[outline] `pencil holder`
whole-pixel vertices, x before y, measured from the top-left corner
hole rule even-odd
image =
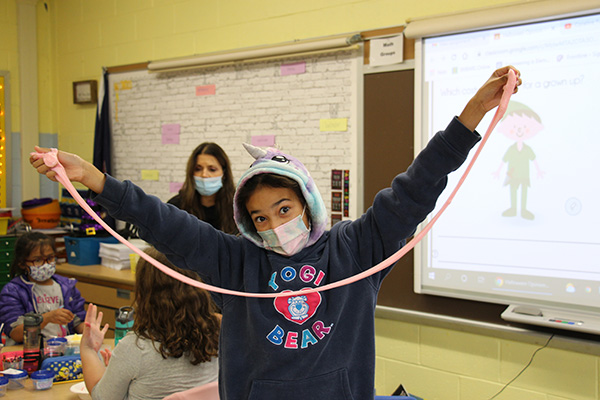
[[[22,351],[17,351],[11,352],[2,353],[2,370],[10,369],[11,368],[21,370],[23,369],[23,355]]]

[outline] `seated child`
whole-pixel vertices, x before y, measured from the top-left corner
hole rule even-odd
[[[90,304],[87,311],[80,349],[84,379],[87,389],[94,399],[162,399],[170,394],[216,381],[218,377],[218,348],[220,317],[208,292],[185,284],[168,276],[141,258],[136,267],[135,300],[135,313],[133,330],[120,340],[113,353],[101,349],[108,324],[101,328],[102,312],[97,313],[97,306]],[[178,269],[167,261],[165,256],[151,247],[146,252],[163,263],[189,277],[199,279],[195,273]],[[98,350],[103,355],[104,363],[98,356]]]
[[[55,274],[56,266],[54,239],[40,232],[29,232],[19,237],[15,244],[15,256],[11,266],[10,275],[13,279],[5,285],[0,293],[0,322],[4,323],[4,332],[17,343],[23,342],[24,315],[29,312],[43,315],[42,333],[46,338],[58,336],[62,337],[75,333],[81,333],[83,329],[82,321],[85,315],[84,300],[76,286],[76,280]]]

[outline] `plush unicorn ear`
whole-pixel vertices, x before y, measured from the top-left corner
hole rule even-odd
[[[266,156],[267,152],[266,150],[260,148],[247,143],[242,143],[248,153],[257,160]]]

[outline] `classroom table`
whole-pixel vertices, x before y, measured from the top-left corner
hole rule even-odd
[[[7,390],[6,395],[2,398],[7,400],[11,399],[28,400],[77,400],[79,399],[78,395],[71,392],[70,390],[71,386],[82,381],[69,381],[62,383],[54,383],[50,389],[44,390],[35,390],[33,387],[33,382],[29,378],[25,380],[24,389]],[[22,350],[22,345],[18,345],[16,346],[8,346],[2,349],[2,352],[18,351]],[[114,339],[108,338],[104,340],[104,347],[113,348],[114,346]]]
[[[66,264],[57,264],[56,272],[63,276],[77,279],[77,287],[86,302],[95,304],[104,315],[103,322],[109,323],[109,331],[106,337],[114,337],[115,321],[117,310],[123,306],[132,306],[134,299],[135,278],[130,269],[117,270],[101,265],[90,265],[82,266],[64,263]]]
[[[135,277],[130,269],[117,270],[101,265],[87,265],[83,266],[66,263],[57,264],[56,269],[57,273],[64,276],[76,278],[79,282],[83,282],[105,286],[133,290],[135,282]]]

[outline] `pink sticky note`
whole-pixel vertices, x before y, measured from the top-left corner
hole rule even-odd
[[[183,183],[179,182],[170,182],[169,185],[169,192],[171,193],[175,193],[179,192],[179,191],[183,185]]]
[[[213,84],[211,85],[196,86],[196,96],[200,96],[215,95],[216,91],[216,85]]]
[[[180,126],[179,124],[162,124],[162,144],[179,144]]]
[[[298,74],[302,74],[306,72],[306,62],[302,61],[303,62],[299,62],[290,64],[285,64],[281,65],[280,74],[282,76]]]
[[[275,135],[259,135],[255,136],[251,136],[251,144],[255,146],[261,147],[265,147],[274,146],[275,144]]]

